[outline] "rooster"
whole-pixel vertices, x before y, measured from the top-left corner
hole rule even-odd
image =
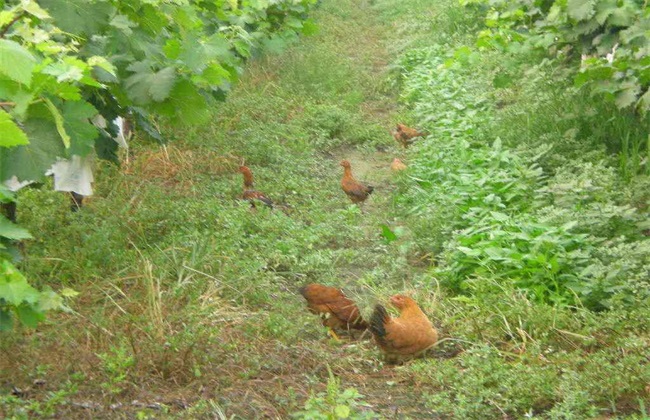
[[[358,308],[354,302],[346,297],[340,289],[315,283],[311,283],[299,289],[300,294],[306,299],[309,311],[313,313],[321,316],[323,325],[328,327],[330,335],[335,339],[339,339],[334,330],[336,329],[350,331],[351,329],[362,330],[366,330],[368,326],[361,316]]]
[[[362,184],[353,177],[350,162],[344,159],[340,164],[344,169],[344,174],[341,181],[341,186],[343,190],[353,203],[363,203],[374,190],[374,187]]]
[[[242,173],[244,181],[244,190],[242,196],[243,199],[248,201],[251,203],[251,207],[255,207],[255,202],[260,202],[269,207],[273,209],[274,202],[263,193],[254,189],[254,180],[253,175],[251,171],[247,166],[241,165],[239,168],[239,172]]]
[[[419,137],[428,135],[428,133],[419,131],[415,129],[408,127],[403,124],[397,124],[395,131],[392,132],[394,138],[405,148],[411,144]]]
[[[395,318],[391,317],[384,306],[377,304],[372,315],[369,328],[381,350],[385,353],[389,361],[415,357],[423,353],[438,341],[438,333],[427,317],[412,298],[402,295],[395,295],[390,298],[390,303],[400,311],[399,317]]]

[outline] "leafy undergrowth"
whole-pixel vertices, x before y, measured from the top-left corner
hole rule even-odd
[[[650,344],[650,242],[647,237],[649,172],[642,148],[632,151],[625,144],[642,144],[648,131],[644,120],[610,106],[588,100],[564,80],[561,63],[545,62],[538,66],[529,65],[521,80],[506,76],[510,64],[499,51],[466,47],[474,41],[451,36],[409,50],[401,56],[401,99],[421,127],[432,133],[412,147],[410,170],[399,189],[398,202],[421,253],[430,253],[435,264],[430,271],[428,289],[441,287],[448,293],[439,306],[451,336],[464,340],[465,351],[455,358],[436,363],[426,361],[410,364],[407,370],[428,387],[428,405],[441,415],[456,418],[536,417],[543,418],[593,418],[601,416],[644,416],[648,407],[650,370],[647,348]]]
[[[373,2],[329,1],[314,15],[321,32],[282,53],[253,60],[237,88],[205,127],[172,130],[178,141],[164,149],[138,143],[120,169],[104,163],[98,169],[96,193],[81,212],[69,214],[66,197],[45,191],[26,191],[19,196],[19,220],[39,237],[25,244],[27,257],[20,268],[39,286],[54,283],[80,292],[71,306],[75,313],[52,315],[38,330],[19,330],[4,336],[0,346],[0,413],[7,417],[234,418],[590,418],[606,416],[641,418],[648,407],[650,375],[647,291],[647,243],[637,222],[647,219],[647,181],[636,175],[626,178],[607,148],[585,135],[607,119],[576,111],[572,121],[556,121],[556,110],[581,105],[581,99],[538,76],[501,91],[491,85],[500,63],[498,53],[457,48],[470,43],[481,20],[452,0],[378,0]],[[384,365],[371,339],[330,341],[317,319],[307,312],[296,288],[313,281],[344,287],[367,315],[375,303],[396,292],[412,293],[446,339],[428,358],[395,367]],[[377,187],[364,209],[352,206],[339,188],[341,157],[350,158],[358,176]],[[281,210],[253,209],[239,200],[242,176],[235,171],[242,160],[255,171],[256,187],[284,205]],[[397,148],[388,131],[399,117],[433,133],[406,151]],[[387,172],[393,155],[405,158],[411,169],[397,177]],[[396,107],[398,91],[407,110],[400,116]]]

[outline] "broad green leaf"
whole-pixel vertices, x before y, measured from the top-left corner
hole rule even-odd
[[[28,13],[42,20],[50,19],[51,17],[47,11],[41,8],[35,0],[23,0],[21,6],[22,9]]]
[[[97,114],[97,110],[90,104],[84,101],[76,101],[74,102],[65,102],[62,108],[65,130],[69,134],[71,141],[71,146],[68,152],[73,155],[85,156],[93,150],[95,140],[99,134],[98,129],[89,120]]]
[[[107,27],[111,16],[115,15],[115,9],[108,0],[39,0],[38,3],[47,10],[54,20],[55,24],[64,31],[73,34],[90,36],[103,33],[103,29]]]
[[[176,84],[171,92],[168,100],[164,102],[158,110],[162,111],[171,116],[177,123],[193,125],[202,123],[206,121],[210,114],[210,110],[204,97],[199,93],[194,85],[190,81],[182,80]]]
[[[65,305],[62,297],[50,288],[46,287],[40,294],[38,304],[38,310],[42,312],[61,309]]]
[[[633,6],[629,5],[622,7],[618,7],[614,10],[612,12],[607,21],[609,25],[624,27],[630,26],[633,22],[635,18],[635,14]]]
[[[66,149],[70,147],[70,138],[65,130],[63,117],[58,109],[48,98],[43,98],[44,102],[51,114],[55,123],[57,131]]]
[[[7,203],[15,201],[15,193],[10,190],[2,183],[0,183],[0,203]]]
[[[11,305],[18,306],[24,303],[35,304],[39,298],[39,293],[35,288],[28,284],[23,275],[8,261],[6,260],[0,262],[0,298],[4,300]]]
[[[616,105],[620,108],[625,108],[633,104],[637,101],[637,97],[639,92],[639,87],[635,84],[627,84],[625,88],[619,91],[616,95],[615,101]]]
[[[119,14],[116,14],[110,22],[110,25],[118,29],[123,32],[126,36],[133,34],[132,28],[137,26],[137,24],[129,20],[127,16]]]
[[[13,319],[9,310],[0,306],[0,332],[6,331],[10,331],[13,327]]]
[[[178,39],[168,39],[163,49],[163,50],[167,58],[174,60],[178,58],[181,52],[182,44]]]
[[[308,19],[303,22],[301,31],[303,35],[308,36],[314,35],[318,33],[319,33],[320,29],[316,23],[312,20]]]
[[[270,0],[249,0],[252,8],[259,10],[263,10],[267,8],[268,8]]]
[[[277,36],[273,36],[263,42],[263,47],[266,52],[272,54],[277,54],[282,53],[286,49],[287,45],[287,41],[282,38],[283,37]]]
[[[596,13],[595,18],[598,23],[602,25],[606,22],[609,17],[617,8],[617,0],[600,0],[596,7]]]
[[[629,27],[625,30],[621,31],[620,36],[622,42],[628,44],[638,38],[645,37],[650,40],[650,19],[646,18],[638,21],[633,25]]]
[[[100,56],[92,56],[87,60],[88,66],[98,67],[104,70],[110,74],[114,76],[116,75],[116,70],[114,66],[105,58]]]
[[[39,181],[43,179],[45,173],[56,160],[57,156],[62,157],[66,156],[64,147],[61,141],[51,115],[43,103],[30,106],[29,111],[29,118],[23,122],[23,130],[30,140],[30,144],[18,146],[11,148],[0,148],[0,180],[5,180],[15,176],[21,181],[30,180]]]
[[[210,36],[206,42],[206,45],[209,45],[210,51],[213,55],[214,53],[213,58],[218,60],[222,63],[232,64],[236,61],[234,55],[230,49],[230,44],[228,40],[221,34],[217,33]]]
[[[230,73],[216,62],[210,65],[203,71],[202,75],[209,84],[213,86],[219,86],[230,81]]]
[[[236,40],[232,42],[235,48],[235,49],[242,57],[247,58],[251,56],[251,47],[249,43],[245,41],[241,40]]]
[[[3,39],[0,39],[0,74],[4,75],[10,79],[28,86],[31,84],[32,72],[35,66],[36,60],[29,51],[19,44],[15,42]]]
[[[23,304],[16,307],[16,314],[19,321],[24,325],[31,328],[35,328],[38,324],[38,323],[44,319],[44,314],[36,310],[32,305]]]
[[[390,243],[398,239],[397,235],[387,226],[387,225],[384,224],[380,225],[380,226],[382,230],[381,236],[385,239],[386,243]]]
[[[87,67],[85,63],[79,60],[74,60],[74,62],[68,62],[60,61],[49,65],[42,70],[42,73],[51,75],[56,77],[58,82],[71,81],[75,82],[82,79],[84,75],[84,69]],[[82,67],[78,64],[82,64]]]
[[[575,20],[580,21],[586,20],[592,17],[595,13],[595,6],[596,2],[593,0],[567,0],[567,12],[570,17]]]
[[[176,81],[176,70],[172,67],[168,67],[155,73],[150,70],[140,71],[126,79],[125,83],[128,90],[129,95],[135,103],[143,105],[152,102],[161,102],[167,99],[173,86]],[[142,70],[140,66],[137,67],[131,66],[130,69]]]
[[[13,147],[13,146],[29,144],[29,141],[26,135],[16,124],[8,113],[1,109],[0,110],[0,147]]]
[[[13,223],[4,216],[0,214],[0,236],[8,239],[15,240],[31,239],[32,235],[25,229]]]

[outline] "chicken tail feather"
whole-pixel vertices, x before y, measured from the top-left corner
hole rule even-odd
[[[370,329],[373,334],[377,339],[381,342],[386,335],[385,323],[389,320],[390,317],[385,307],[380,304],[376,305],[370,321]]]

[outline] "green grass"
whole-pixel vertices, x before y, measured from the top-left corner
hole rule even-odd
[[[647,243],[636,224],[647,217],[647,178],[620,171],[613,137],[643,131],[627,116],[612,114],[610,126],[597,116],[611,111],[595,105],[589,113],[583,99],[531,77],[499,91],[491,84],[501,61],[497,52],[459,53],[450,68],[436,66],[462,45],[471,45],[480,24],[480,10],[462,8],[456,1],[324,1],[314,16],[321,30],[283,52],[254,59],[231,96],[216,108],[209,124],[192,128],[169,127],[173,140],[165,150],[137,139],[128,162],[119,167],[98,163],[96,193],[81,212],[69,214],[67,197],[44,190],[25,191],[19,195],[19,220],[38,238],[27,243],[23,270],[34,285],[75,288],[81,294],[70,304],[75,312],[53,314],[36,330],[18,329],[0,341],[0,414],[9,417],[91,417],[263,418],[361,416],[420,418],[486,418],[531,416],[537,418],[641,417],[648,404],[649,306],[627,294],[631,286],[643,284]],[[429,358],[397,367],[385,366],[371,340],[331,342],[316,317],[307,312],[296,288],[311,281],[344,287],[367,315],[375,303],[396,292],[411,292],[447,339]],[[593,312],[566,290],[553,286],[553,266],[535,260],[513,275],[501,258],[483,258],[497,247],[504,249],[534,221],[543,223],[540,244],[528,241],[531,252],[559,257],[560,274],[574,274],[584,261],[567,243],[589,250],[594,271],[624,292],[594,297],[594,304],[608,303],[608,310]],[[340,158],[350,158],[357,176],[377,187],[363,211],[352,205],[340,190]],[[254,212],[239,199],[242,176],[235,171],[242,160],[254,170],[256,187],[287,206],[284,211],[261,208]],[[429,129],[432,135],[403,152],[388,133],[398,120]],[[395,178],[387,170],[394,155],[405,158],[411,169]],[[457,251],[459,241],[485,252],[468,258]],[[397,234],[393,242],[381,236],[383,224]],[[539,283],[546,287],[538,295],[525,288]],[[573,230],[556,228],[574,220],[579,223]],[[550,141],[557,146],[534,160]],[[492,147],[497,136],[503,141],[500,150]],[[500,228],[503,236],[489,237]]]

